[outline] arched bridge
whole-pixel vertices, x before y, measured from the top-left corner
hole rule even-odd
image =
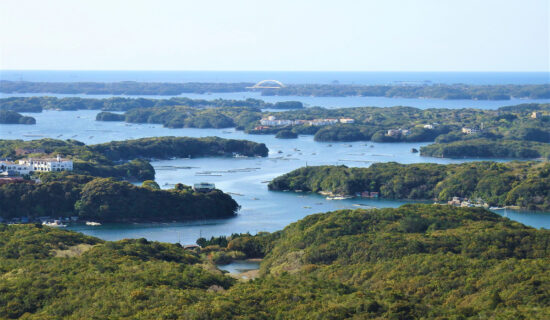
[[[277,89],[284,88],[285,86],[283,83],[277,80],[263,80],[261,81],[260,81],[253,86],[249,87],[246,88],[250,89]]]

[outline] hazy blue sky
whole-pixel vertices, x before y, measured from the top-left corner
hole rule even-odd
[[[209,0],[175,1],[103,0],[0,0],[0,69],[181,70],[321,70],[378,71],[548,71],[550,62],[549,45],[549,0],[419,0],[415,1],[395,0],[361,1],[357,0],[311,1]]]

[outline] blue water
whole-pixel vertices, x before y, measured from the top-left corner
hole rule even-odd
[[[228,264],[224,265],[218,265],[218,268],[233,274],[237,274],[252,270],[256,270],[260,268],[260,262],[258,261],[242,260],[235,260]]]
[[[108,240],[144,237],[151,240],[192,244],[199,236],[208,237],[244,232],[277,231],[309,214],[341,209],[397,207],[409,201],[363,199],[329,200],[317,194],[282,192],[271,192],[267,190],[267,181],[297,168],[307,165],[341,165],[365,167],[375,162],[393,161],[403,163],[429,162],[447,164],[481,159],[444,159],[419,156],[410,152],[411,147],[418,148],[428,143],[373,143],[369,142],[337,143],[315,142],[312,136],[304,136],[291,140],[277,139],[270,135],[249,135],[233,129],[197,129],[193,128],[171,129],[152,124],[128,124],[120,122],[99,122],[94,120],[98,110],[62,111],[49,110],[33,115],[37,120],[37,125],[0,125],[0,138],[5,139],[73,138],[90,144],[110,141],[169,135],[197,137],[214,136],[237,139],[246,139],[266,144],[270,151],[268,158],[208,158],[161,160],[151,162],[156,171],[156,180],[162,188],[171,188],[178,181],[188,185],[203,181],[212,182],[223,191],[229,192],[242,207],[237,217],[231,219],[199,221],[180,223],[130,224],[108,224],[97,227],[81,225],[70,226],[71,229]],[[550,213],[506,210],[497,213],[530,226],[550,228]]]
[[[458,83],[471,84],[545,84],[550,83],[550,72],[330,72],[320,71],[316,72],[308,71],[78,71],[0,70],[0,80],[51,82],[80,82],[84,81],[101,82],[133,81],[144,82],[255,82],[266,79],[275,79],[290,84],[302,84],[306,83],[327,84],[336,81],[342,84],[363,84],[367,85],[380,84],[394,84],[402,82],[454,84]]]
[[[241,100],[249,98],[260,99],[271,103],[283,101],[301,101],[307,107],[311,107],[318,106],[328,108],[338,108],[372,106],[377,107],[408,106],[422,109],[435,108],[446,108],[450,109],[473,108],[491,110],[497,109],[501,107],[529,103],[550,103],[550,99],[517,99],[492,101],[486,100],[453,100],[431,99],[402,98],[396,97],[391,98],[383,97],[362,97],[358,96],[338,97],[289,96],[262,96],[260,92],[235,92],[230,93],[194,94],[188,93],[176,96],[136,95],[123,97],[133,98],[168,99],[172,97],[185,97],[193,99],[202,99],[206,100],[221,99],[228,99]],[[115,95],[96,95],[74,94],[48,94],[46,95],[61,98],[69,97],[92,98],[109,98]],[[45,94],[31,93],[23,93],[8,94],[0,93],[0,98],[41,96]]]

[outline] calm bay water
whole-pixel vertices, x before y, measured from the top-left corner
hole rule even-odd
[[[96,122],[95,117],[98,111],[82,110],[78,111],[46,111],[33,115],[37,120],[37,125],[4,125],[0,127],[0,138],[33,140],[46,137],[62,139],[73,138],[89,144],[120,140],[159,136],[187,136],[194,137],[215,136],[237,139],[245,139],[265,143],[271,151],[267,158],[207,158],[163,160],[151,162],[156,170],[156,181],[164,188],[170,188],[176,183],[191,184],[204,181],[213,182],[222,190],[230,193],[242,207],[237,217],[231,219],[198,221],[181,223],[131,224],[108,224],[97,227],[81,225],[70,226],[74,230],[109,240],[144,237],[151,240],[191,244],[200,236],[207,237],[242,232],[275,231],[310,214],[348,208],[397,207],[409,201],[355,199],[341,200],[328,200],[316,194],[281,192],[269,192],[265,183],[277,176],[306,165],[341,165],[365,167],[375,162],[395,161],[401,163],[433,162],[438,163],[456,163],[481,159],[462,159],[458,160],[423,157],[410,152],[411,147],[417,148],[428,143],[377,143],[365,142],[343,143],[323,143],[313,141],[313,136],[302,136],[293,140],[282,140],[266,135],[248,135],[233,129],[170,129],[150,124],[128,124],[120,122]],[[550,213],[506,210],[498,213],[530,226],[550,228]]]

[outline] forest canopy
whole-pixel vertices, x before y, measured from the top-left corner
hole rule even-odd
[[[527,227],[480,208],[458,208],[434,205],[406,205],[396,209],[344,210],[308,216],[273,234],[237,235],[228,241],[212,239],[216,243],[198,250],[186,250],[178,244],[159,243],[143,239],[106,241],[72,232],[34,225],[0,225],[0,271],[6,276],[0,277],[0,317],[38,319],[56,318],[83,319],[92,314],[99,318],[184,319],[391,319],[444,318],[469,319],[490,318],[543,319],[550,311],[550,232]],[[237,281],[215,269],[209,257],[222,247],[235,253],[248,248],[250,254],[263,256],[259,278],[251,281]]]
[[[454,197],[480,199],[492,206],[518,206],[524,208],[546,210],[550,209],[550,162],[536,162],[509,162],[505,163],[487,162],[475,162],[445,165],[429,163],[408,164],[388,163],[376,163],[367,168],[358,168],[342,166],[310,166],[301,168],[273,179],[268,186],[270,190],[298,190],[315,192],[324,191],[337,194],[352,195],[366,191],[379,193],[380,197],[392,199],[417,199],[447,201]]]

